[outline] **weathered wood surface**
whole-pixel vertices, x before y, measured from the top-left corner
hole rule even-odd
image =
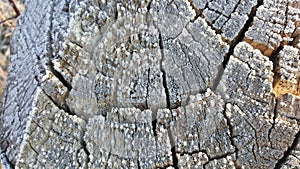
[[[2,168],[208,168],[299,168],[300,161],[299,125],[300,121],[300,18],[300,0],[235,0],[231,1],[219,0],[142,0],[109,0],[32,0],[26,2],[26,10],[19,19],[14,33],[8,79],[3,102],[3,112],[0,116],[1,160]]]

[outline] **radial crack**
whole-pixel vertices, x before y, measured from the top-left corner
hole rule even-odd
[[[171,130],[172,129],[168,129],[168,136],[170,141],[171,147],[172,157],[173,163],[173,167],[176,169],[180,168],[178,166],[178,159],[176,154],[176,150],[175,143]]]
[[[253,7],[250,13],[249,18],[246,22],[243,28],[239,33],[235,39],[231,42],[230,41],[230,46],[229,50],[227,54],[225,54],[224,59],[221,66],[217,69],[219,69],[219,71],[217,75],[213,85],[213,89],[216,89],[218,86],[223,75],[224,71],[225,70],[230,58],[230,56],[234,54],[234,50],[238,43],[242,42],[245,36],[245,34],[248,30],[253,22],[254,18],[255,14],[256,16],[257,8],[262,5],[263,5],[263,0],[258,0],[257,5]]]
[[[168,108],[170,109],[171,108],[170,101],[170,95],[167,84],[167,76],[165,71],[163,67],[164,55],[164,50],[163,52],[164,47],[163,46],[163,42],[162,37],[160,32],[159,34],[159,45],[161,53],[161,55],[162,59],[161,57],[160,69],[162,73],[163,81],[163,86],[165,90],[166,97],[167,107]],[[160,31],[159,28],[158,30]]]

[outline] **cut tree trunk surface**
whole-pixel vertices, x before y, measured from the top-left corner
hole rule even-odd
[[[9,73],[3,100],[3,111],[0,117],[0,140],[2,168],[176,168],[269,168],[300,168],[300,38],[300,0],[292,0],[160,0],[30,0],[25,3],[26,9],[19,18],[12,40]]]

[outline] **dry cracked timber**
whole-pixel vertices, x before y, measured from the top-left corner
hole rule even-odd
[[[141,0],[32,0],[25,3],[26,9],[18,19],[18,25],[15,29],[10,59],[9,74],[3,101],[3,112],[0,116],[1,160],[2,168],[190,168],[273,168],[278,169],[299,168],[300,164],[300,72],[300,18],[300,0],[231,0]]]

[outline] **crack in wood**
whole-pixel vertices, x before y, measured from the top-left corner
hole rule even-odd
[[[273,120],[272,118],[273,122],[272,120],[272,125],[268,132],[268,139],[271,145],[272,148],[271,136],[271,133],[274,128],[275,128],[276,120],[276,119],[278,115],[277,108],[278,110],[278,104],[279,100],[277,99],[275,99],[275,104],[273,112]]]
[[[218,86],[220,82],[227,65],[230,59],[230,56],[233,55],[235,47],[237,46],[237,44],[243,41],[245,37],[245,34],[248,30],[253,22],[255,16],[258,8],[262,5],[263,5],[263,0],[258,0],[257,5],[253,7],[250,13],[249,18],[246,22],[243,28],[235,38],[231,43],[230,41],[230,46],[229,50],[227,54],[225,54],[224,59],[222,63],[222,66],[218,67],[219,71],[217,75],[213,85],[213,89],[216,89]]]
[[[163,82],[163,86],[165,90],[166,100],[167,104],[167,108],[170,110],[172,109],[170,101],[170,95],[167,83],[167,76],[163,66],[164,58],[164,53],[163,40],[162,36],[161,31],[158,26],[154,23],[154,25],[158,31],[159,33],[159,46],[161,55],[160,66],[160,71],[162,72]],[[171,146],[172,158],[173,164],[172,166],[176,169],[178,169],[178,159],[176,155],[176,152],[174,139],[171,132],[171,129],[168,129],[168,135]],[[157,119],[153,120],[152,121],[153,133],[157,134],[156,133],[156,131]],[[150,6],[148,6],[148,9],[150,9]]]
[[[60,72],[55,69],[53,64],[50,60],[48,63],[48,66],[50,70],[59,80],[68,90],[69,91],[73,90],[72,89],[72,86],[71,85],[64,77]]]
[[[54,68],[54,64],[50,61],[49,60],[47,64],[50,70],[57,78],[68,90],[69,93],[72,89],[72,87],[69,83],[64,77],[61,73]],[[53,14],[55,5],[53,1],[52,5],[50,21],[50,29],[48,33],[48,36],[50,44],[49,48],[50,52],[50,57],[53,57],[53,47],[50,45],[54,43],[52,36],[52,32],[50,32],[54,29],[53,24]],[[88,164],[90,161],[90,156],[89,158],[90,153],[87,148],[87,144],[84,139],[84,136],[87,131],[87,130],[84,125],[83,127],[83,131],[82,136],[80,142],[85,153],[87,157],[85,158],[86,162],[86,164],[84,167],[85,169],[89,168],[88,165]],[[45,95],[60,109],[64,110],[67,114],[72,115],[76,115],[77,117],[76,113],[72,112],[67,104],[62,105],[62,106],[54,100],[51,96],[47,95],[45,91],[43,90],[42,90]],[[75,43],[77,46],[82,47],[80,44]],[[83,119],[86,121],[88,120]]]
[[[229,52],[227,53],[223,62],[218,68],[219,68],[217,76],[217,80],[213,84],[213,89],[216,90],[223,75],[225,69],[227,65],[230,58],[233,54],[237,44],[245,39],[245,34],[251,25],[253,21],[253,17],[256,15],[256,11],[259,6],[262,5],[262,0],[260,0],[256,7],[252,8],[249,18],[246,22],[243,29],[239,33],[239,34],[231,43]],[[229,156],[235,154],[238,159],[238,153],[242,151],[242,147],[239,151],[238,143],[235,139],[238,136],[233,136],[240,133],[233,133],[236,132],[235,123],[230,119],[230,115],[226,113],[226,108],[227,102],[220,107],[224,106],[223,120],[226,120],[225,124],[226,130],[226,132],[230,132],[226,139],[230,138],[227,142],[230,146],[230,141],[232,146],[230,152],[226,151],[226,153],[222,152],[209,158],[209,162],[204,164],[204,169],[208,163],[214,160],[225,159]],[[171,89],[169,89],[172,84],[168,85],[170,77],[168,76],[169,70],[164,70],[166,69],[164,61],[165,58],[164,53],[163,38],[161,38],[165,35],[161,33],[159,29],[159,45],[161,54],[160,67],[160,74],[162,74],[162,79],[160,79],[160,84],[161,82],[164,88],[162,92],[165,92],[165,97],[167,98],[161,97],[166,100],[168,110],[182,106],[187,106],[181,103],[177,105],[173,106],[172,100],[170,100],[173,95],[170,96],[170,93],[173,94]],[[181,167],[179,163],[179,153],[177,148],[175,144],[177,144],[174,139],[176,132],[168,127],[164,127],[166,128],[168,133],[167,133],[169,138],[165,138],[168,143],[168,139],[171,146],[171,152],[173,164],[171,162],[167,165],[177,168]],[[82,149],[80,146],[80,151],[84,151],[88,158],[85,158],[83,163],[86,162],[84,167],[89,169],[89,162],[92,166],[92,159],[89,158],[94,154],[90,154],[87,144],[90,144],[90,140],[86,140],[85,134],[87,131],[85,124],[83,127],[83,133],[80,139],[76,140],[81,143]],[[63,74],[54,68],[53,62],[49,61],[48,65],[50,70],[69,91],[71,91],[72,87],[69,81],[66,80]],[[299,131],[296,135],[294,140],[291,146],[285,151],[284,156],[280,159],[276,165],[279,168],[285,163],[289,156],[295,148],[299,141]],[[63,110],[70,115],[76,115],[75,113],[71,112],[68,106],[64,107],[59,103],[59,99],[53,98],[51,94],[47,95],[45,91],[43,90],[44,93],[58,108]],[[160,147],[156,145],[159,144],[157,137],[159,130],[157,132],[157,111],[152,111],[152,127],[154,138],[155,136],[156,147]],[[276,104],[274,108],[273,124],[268,134],[269,140],[270,140],[272,130],[274,127],[277,116],[277,105],[278,100],[276,100]],[[50,34],[54,33],[52,19],[53,21],[53,10],[52,8],[51,18],[51,22],[49,34],[49,40],[51,44],[55,43],[52,38],[56,38]],[[255,139],[256,143],[253,147],[253,151],[254,159],[259,161],[260,157],[256,157],[255,151],[260,148],[257,143],[258,139],[257,133],[255,133]],[[137,167],[140,168],[142,167],[142,163],[143,161],[139,159],[142,152],[137,151]],[[148,70],[148,80],[147,91],[146,104],[148,104],[147,97],[149,97],[149,93],[150,77],[149,79],[150,71],[150,67]],[[48,52],[52,55],[46,57],[52,58],[54,56],[53,49],[50,45],[50,52]],[[200,17],[202,12],[198,9],[193,9],[196,10],[196,17]],[[250,98],[259,102],[259,100],[248,96],[246,92],[242,90],[242,94]],[[233,161],[236,168],[241,168],[235,158]],[[271,60],[275,58],[281,49],[279,47],[277,54],[269,58],[272,59]],[[188,74],[186,77],[183,72],[184,81],[188,81]],[[191,4],[192,8],[197,8],[192,4],[193,0],[188,0]],[[189,92],[189,96],[192,94],[196,94],[200,92],[198,90],[194,93]],[[147,7],[148,11],[150,10],[150,3]],[[64,102],[68,96],[64,96],[63,98]],[[190,153],[186,153],[191,155],[197,151]],[[236,5],[234,11],[240,2],[240,1]],[[82,47],[79,43],[75,45]],[[109,152],[108,158],[109,159],[111,155]],[[38,78],[35,79],[40,83]],[[169,147],[167,152],[170,153]],[[149,20],[148,15],[146,20]],[[172,122],[176,121],[174,118]],[[216,141],[220,144],[219,140]],[[106,165],[108,165],[108,160],[107,161]],[[140,111],[143,111],[142,107]],[[228,126],[226,127],[226,121]],[[206,151],[205,154],[208,156]],[[147,105],[147,109],[149,109]],[[159,149],[155,150],[158,151]]]
[[[196,15],[195,16],[191,21],[192,22],[196,21],[202,14],[203,10],[198,9],[195,5],[194,6],[193,0],[186,0],[190,3],[189,4],[195,12]],[[208,7],[208,3],[207,3],[205,8],[204,9],[207,7]]]
[[[280,159],[279,159],[274,168],[275,169],[280,169],[287,160],[289,156],[290,154],[291,156],[292,151],[295,150],[296,146],[299,144],[300,140],[300,131],[297,131],[299,132],[295,135],[295,139],[293,141],[292,145],[289,147],[288,148],[284,153],[283,157]]]
[[[204,19],[209,27],[217,33],[215,34],[221,34],[222,32],[221,30],[214,27],[213,24],[215,22],[209,22],[203,14],[203,12],[204,10],[209,8],[208,5],[209,2],[208,1],[203,9],[200,9],[198,8],[194,5],[193,0],[189,0],[187,1],[191,4],[190,5],[192,8],[196,13],[195,17],[190,21],[193,22],[194,22],[200,17]]]
[[[47,96],[48,99],[53,103],[54,103],[55,106],[61,110],[65,110],[63,111],[70,115],[76,115],[77,117],[76,113],[72,112],[67,104],[64,104],[62,105],[56,101],[43,90],[45,89],[42,89],[43,95],[44,93],[46,97]]]
[[[140,159],[139,161],[140,157],[139,151],[137,151],[137,168],[140,169],[141,169],[140,163]]]
[[[171,146],[171,150],[172,156],[173,166],[175,169],[179,169],[178,164],[178,159],[176,153],[176,148],[175,141],[173,137],[171,129],[168,129],[168,135],[170,142]]]
[[[235,153],[236,152],[228,152],[228,153],[221,155],[209,158],[209,160],[205,163],[203,164],[203,168],[207,168],[206,167],[209,163],[210,162],[216,160],[222,159],[227,157]]]
[[[86,155],[87,156],[85,160],[86,164],[84,167],[86,169],[90,168],[89,167],[89,165],[88,165],[91,160],[89,156],[90,156],[90,152],[88,150],[86,141],[84,140],[84,136],[87,131],[87,130],[84,126],[83,129],[83,136],[81,138],[80,142]]]
[[[164,53],[163,48],[164,50],[162,36],[160,32],[159,34],[159,45],[161,53],[161,55],[162,59],[161,57],[160,69],[162,73],[163,81],[163,86],[165,90],[166,97],[167,107],[168,108],[170,109],[171,108],[170,101],[170,95],[167,83],[167,77],[166,72],[163,67],[164,57]],[[158,30],[160,31],[159,28]]]
[[[5,169],[14,169],[15,167],[9,160],[6,154],[2,152],[0,152],[1,154],[0,155],[0,159],[1,163],[0,164],[0,168],[2,169],[3,166],[4,168]]]
[[[54,41],[52,35],[52,30],[54,30],[53,22],[54,18],[53,15],[55,6],[55,2],[52,2],[51,7],[50,20],[49,31],[47,32],[49,44],[48,43],[47,49],[49,54],[48,57],[51,58],[53,57],[53,54],[54,50],[51,44],[54,44]],[[69,91],[72,89],[72,86],[68,83],[60,72],[55,69],[53,63],[49,60],[47,63],[47,65],[50,70],[63,84]]]
[[[224,118],[226,119],[226,123],[229,129],[230,135],[229,137],[231,144],[234,148],[235,149],[234,152],[236,156],[236,159],[238,159],[239,151],[238,147],[235,143],[234,141],[234,137],[233,132],[234,134],[234,128],[230,121],[231,119],[227,116],[226,112],[227,108],[227,104],[229,103],[225,103],[223,113]]]

